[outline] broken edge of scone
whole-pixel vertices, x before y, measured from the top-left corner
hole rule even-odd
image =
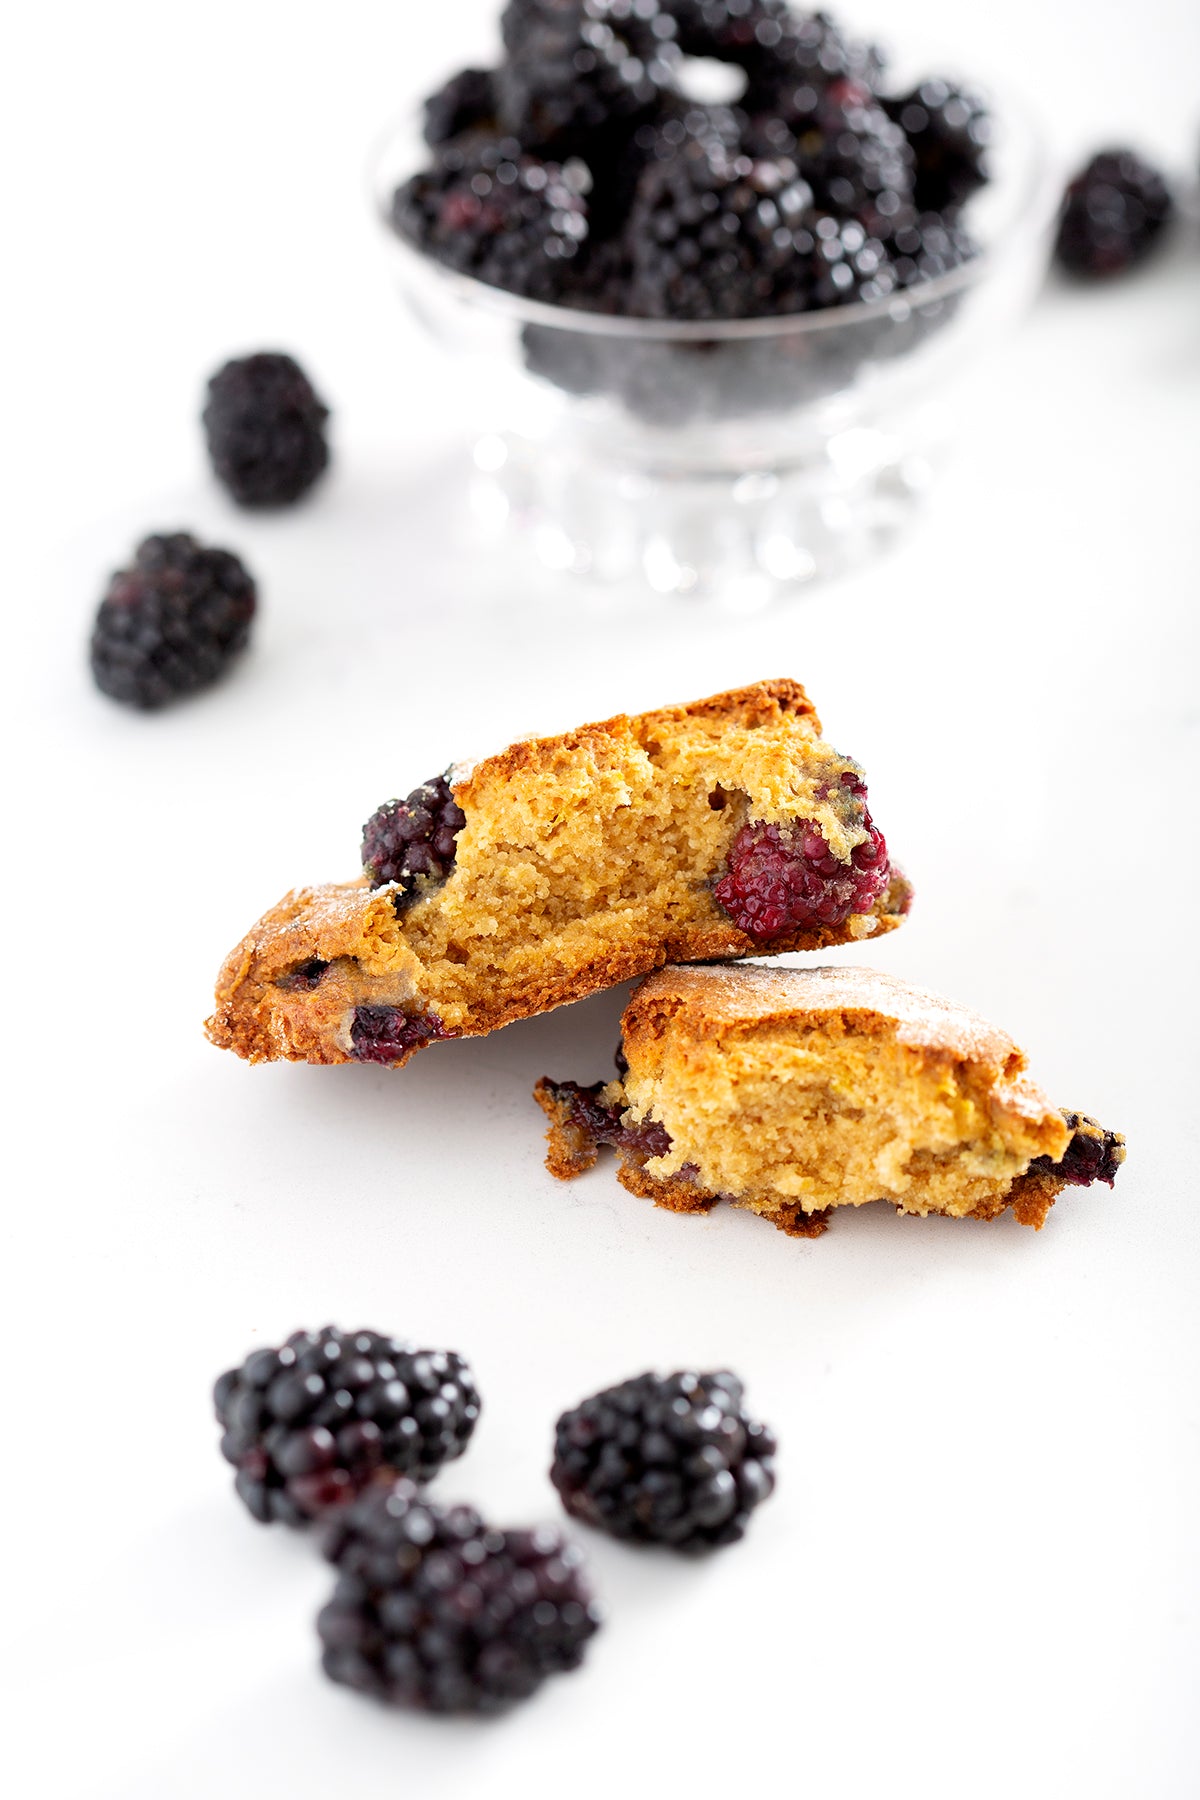
[[[912,893],[870,817],[861,768],[820,738],[820,722],[801,686],[786,678],[633,717],[623,715],[552,738],[530,739],[425,784],[402,801],[386,802],[368,822],[367,878],[295,890],[257,922],[221,968],[208,1036],[248,1060],[372,1061],[398,1068],[428,1042],[486,1032],[645,974],[662,964],[826,948],[887,932],[906,916]]]
[[[1006,1034],[971,1012],[902,982],[862,969],[740,967],[666,969],[642,982],[624,1013],[620,1075],[611,1084],[539,1081],[534,1095],[549,1119],[547,1167],[564,1180],[595,1164],[602,1146],[616,1151],[622,1185],[673,1210],[704,1212],[724,1199],[758,1213],[792,1236],[820,1236],[834,1207],[886,1201],[902,1213],[995,1219],[1010,1210],[1020,1224],[1039,1228],[1063,1188],[1112,1182],[1125,1154],[1123,1138],[1083,1115],[1054,1108],[1027,1073],[1024,1055]]]

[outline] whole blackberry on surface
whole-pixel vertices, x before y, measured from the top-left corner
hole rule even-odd
[[[480,1402],[469,1367],[457,1353],[417,1349],[371,1331],[344,1332],[328,1327],[316,1332],[296,1331],[281,1347],[255,1350],[239,1368],[222,1374],[213,1389],[217,1418],[223,1429],[221,1452],[237,1470],[235,1489],[258,1521],[301,1525],[339,1507],[390,1473],[426,1480],[464,1451],[479,1415]]]
[[[90,645],[91,669],[98,688],[112,698],[146,711],[212,684],[246,644],[256,606],[256,585],[241,562],[228,551],[203,547],[188,533],[150,536],[139,545],[132,566],[114,574],[98,610]]]
[[[497,1712],[532,1694],[547,1676],[578,1667],[600,1621],[577,1549],[553,1530],[503,1531],[489,1527],[472,1507],[431,1505],[410,1481],[368,1492],[334,1522],[326,1552],[339,1571],[334,1594],[317,1619],[324,1671],[331,1679],[386,1702],[436,1712]]]
[[[213,471],[238,504],[247,507],[271,507],[291,504],[308,491],[327,467],[329,459],[325,428],[329,413],[296,360],[283,353],[265,352],[229,362],[210,379],[203,421]]]
[[[891,875],[886,844],[866,807],[866,787],[849,773],[841,778],[860,808],[858,822],[868,835],[852,852],[848,863],[838,860],[815,822],[799,820],[783,825],[751,821],[740,829],[728,854],[726,872],[713,888],[716,900],[739,930],[764,943],[806,925],[841,926],[851,915],[871,912],[876,900],[887,890]]]
[[[454,799],[447,775],[439,775],[411,792],[405,800],[391,799],[374,812],[363,828],[362,863],[373,887],[398,883],[397,909],[416,900],[427,887],[445,880],[455,862],[457,836],[465,824],[465,816]]]
[[[622,135],[653,112],[671,82],[677,61],[674,20],[661,0],[512,0],[501,21],[508,57],[498,77],[500,121],[526,148],[560,157],[612,155]]]
[[[631,263],[630,312],[652,318],[711,319],[753,316],[788,309],[780,304],[782,291],[793,279],[796,254],[794,234],[811,205],[813,194],[789,159],[754,158],[730,148],[719,139],[689,138],[675,156],[650,163],[639,182],[628,230]]]
[[[921,211],[938,212],[961,205],[988,180],[987,156],[992,134],[990,114],[979,97],[940,78],[929,78],[901,98],[886,102],[887,111],[904,133],[915,158],[915,200]]]
[[[558,165],[524,155],[514,139],[470,140],[445,146],[430,168],[417,174],[398,189],[392,206],[395,228],[421,250],[457,270],[493,286],[534,299],[552,301],[560,297],[572,265],[588,237],[588,209],[578,182]]]
[[[1124,273],[1140,263],[1153,248],[1173,212],[1172,196],[1160,172],[1130,149],[1118,148],[1098,153],[1067,187],[1056,246],[1056,257],[1061,266],[1075,275],[1098,278]]]
[[[750,1513],[774,1488],[775,1439],[769,1430],[744,1413],[742,1383],[729,1372],[680,1372],[664,1377],[649,1372],[591,1397],[558,1419],[551,1477],[568,1513],[619,1538],[664,1544],[683,1551],[703,1551],[734,1542],[743,1536]]]
[[[430,147],[437,148],[469,130],[487,127],[493,123],[497,102],[495,77],[492,71],[466,67],[424,101],[424,140]]]

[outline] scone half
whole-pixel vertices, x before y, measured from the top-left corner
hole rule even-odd
[[[824,742],[814,708],[795,681],[777,680],[633,717],[621,716],[555,737],[520,742],[440,783],[455,828],[440,843],[437,876],[299,888],[264,915],[227,959],[219,977],[209,1039],[251,1061],[374,1062],[397,1066],[434,1040],[483,1034],[674,962],[732,958],[855,942],[894,928],[906,913],[911,893],[870,816],[860,767]]]
[[[548,1168],[562,1179],[581,1173],[607,1144],[620,1156],[619,1178],[628,1189],[678,1211],[705,1211],[722,1199],[752,1210],[792,1235],[819,1236],[833,1208],[887,1201],[902,1213],[995,1219],[1009,1209],[1020,1223],[1039,1228],[1063,1187],[1111,1181],[1124,1156],[1124,1139],[1083,1116],[1057,1110],[1027,1073],[1025,1056],[1008,1035],[965,1008],[884,974],[857,967],[782,968],[746,964],[730,967],[668,967],[648,977],[633,994],[622,1020],[621,1073],[615,1082],[588,1087],[542,1079],[535,1095],[550,1119]]]

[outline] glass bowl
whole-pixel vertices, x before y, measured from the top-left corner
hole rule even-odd
[[[1039,285],[1048,256],[1059,187],[1030,116],[1015,98],[993,94],[993,175],[964,215],[981,252],[961,268],[885,300],[781,317],[680,323],[608,316],[525,300],[448,269],[398,237],[390,221],[393,191],[428,158],[411,116],[385,134],[371,163],[371,190],[402,293],[431,336],[448,352],[446,378],[472,397],[477,429],[468,491],[476,525],[487,537],[509,541],[553,571],[750,608],[853,566],[881,548],[906,525],[948,440],[955,379],[1020,317]]]

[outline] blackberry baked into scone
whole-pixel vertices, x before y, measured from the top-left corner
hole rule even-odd
[[[484,1033],[674,962],[819,948],[861,939],[899,924],[911,895],[867,809],[861,769],[822,740],[815,710],[796,682],[779,680],[634,717],[621,716],[555,737],[521,742],[382,807],[366,825],[360,880],[296,890],[264,916],[226,961],[219,978],[210,1040],[251,1060],[374,1061],[398,1066],[432,1040]]]
[[[1062,1187],[1111,1181],[1125,1154],[1123,1138],[1080,1115],[1056,1110],[1026,1072],[1026,1057],[1005,1033],[966,1009],[887,975],[856,967],[779,968],[742,966],[664,968],[640,984],[623,1015],[618,1080],[588,1087],[542,1079],[534,1093],[550,1119],[548,1168],[564,1180],[594,1165],[601,1145],[613,1146],[622,1161],[617,1176],[629,1190],[677,1211],[706,1211],[723,1198],[754,1211],[792,1235],[815,1237],[825,1230],[831,1208],[885,1200],[904,1213],[994,1219],[1010,1208],[1019,1222],[1039,1229]]]

